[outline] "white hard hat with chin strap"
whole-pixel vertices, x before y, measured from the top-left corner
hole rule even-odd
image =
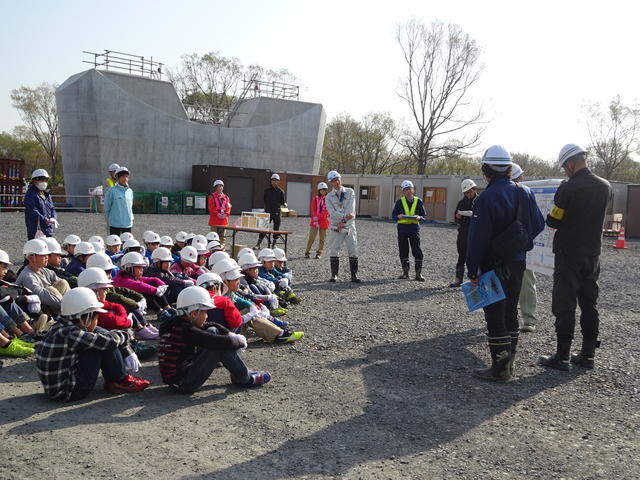
[[[199,286],[191,286],[182,290],[177,297],[176,305],[177,309],[183,310],[190,313],[195,310],[209,310],[215,308],[209,293],[203,288]]]
[[[67,292],[63,297],[61,301],[61,315],[73,321],[82,320],[84,327],[87,328],[89,322],[81,317],[91,314],[96,312],[101,313],[107,313],[103,308],[103,304],[97,300],[96,294],[90,289],[85,287],[77,287]]]
[[[86,287],[95,290],[102,288],[107,288],[113,286],[111,279],[108,278],[104,270],[97,267],[88,267],[79,274],[77,278],[78,287]]]

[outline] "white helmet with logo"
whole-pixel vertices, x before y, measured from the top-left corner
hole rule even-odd
[[[324,182],[319,182],[317,186],[317,190],[325,189],[328,190],[328,185]]]
[[[143,238],[146,244],[158,243],[159,244],[161,239],[159,235],[158,234],[154,232],[150,232],[147,236],[146,238]]]
[[[74,318],[78,318],[87,314],[96,312],[103,313],[107,313],[103,308],[103,304],[97,300],[96,294],[90,289],[85,287],[77,287],[67,292],[63,297],[61,301],[61,315],[67,317]]]
[[[108,168],[108,171],[111,172],[116,172],[120,167],[120,165],[116,163],[112,163]]]
[[[95,235],[88,239],[88,242],[93,243],[98,243],[102,245],[103,246],[105,245],[105,241],[104,240],[101,236]]]
[[[160,237],[160,244],[161,246],[171,248],[173,245],[173,241],[170,236],[166,235]]]
[[[161,262],[167,261],[171,262],[173,261],[173,257],[170,250],[166,248],[162,247],[158,247],[152,252],[151,256],[152,262],[162,261]]]
[[[240,256],[241,256],[247,253],[251,253],[254,254],[254,252],[252,248],[246,247],[239,250],[237,257],[239,260]]]
[[[220,261],[215,264],[213,268],[214,273],[217,273],[222,278],[228,280],[234,280],[243,277],[239,266],[234,260],[229,258]]]
[[[133,238],[127,239],[124,243],[122,248],[125,253],[129,251],[133,248],[141,248],[140,242]]]
[[[286,254],[284,250],[280,248],[276,248],[274,249],[273,249],[275,256],[276,260],[279,261],[287,261]]]
[[[340,173],[334,170],[330,171],[329,171],[327,175],[327,181],[330,182],[338,178],[342,178],[341,177]]]
[[[147,261],[140,253],[136,252],[129,252],[124,255],[120,260],[121,267],[126,269],[131,267],[140,266],[145,267],[148,265]]]
[[[478,186],[476,184],[473,179],[466,179],[462,181],[461,186],[462,193],[464,193],[471,189]]]
[[[182,290],[177,297],[176,306],[178,309],[185,310],[189,312],[196,310],[209,310],[215,308],[215,307],[208,291],[199,286],[191,286]]]
[[[74,256],[85,255],[92,255],[96,253],[95,247],[92,243],[88,242],[80,242],[76,247],[74,252]]]
[[[188,233],[184,231],[180,231],[176,233],[175,237],[175,241],[183,243],[186,242]]]
[[[195,235],[192,242],[192,246],[201,254],[203,254],[200,252],[208,253],[207,244],[208,243],[204,235]]]
[[[219,235],[217,232],[208,232],[205,237],[208,242],[214,241],[218,241],[220,240]]]
[[[211,252],[224,251],[225,247],[220,244],[219,242],[214,240],[215,241],[210,241],[207,245],[207,249]]]
[[[242,270],[246,270],[250,268],[258,267],[262,265],[253,252],[249,252],[242,255],[238,258],[238,263]]]
[[[118,235],[110,235],[106,237],[105,242],[106,246],[118,246],[122,245],[122,241]]]
[[[196,249],[192,246],[185,246],[180,252],[180,256],[181,260],[191,263],[196,263],[198,259],[198,253]]]
[[[265,261],[276,260],[276,258],[275,254],[273,250],[269,248],[264,248],[259,252],[258,256],[258,260]]]
[[[414,188],[414,184],[409,180],[403,180],[401,184],[401,189],[403,190],[409,188]]]
[[[208,263],[209,267],[213,267],[217,262],[225,259],[229,259],[230,257],[227,253],[222,251],[220,251],[213,253],[209,258]]]
[[[101,252],[93,255],[87,260],[86,265],[88,267],[92,267],[99,268],[106,271],[115,269],[116,267],[112,262],[111,258],[105,253]]]
[[[107,276],[104,269],[96,267],[88,267],[79,274],[77,279],[78,287],[86,287],[95,290],[101,288],[113,287],[112,281]]]
[[[77,235],[71,234],[72,235],[67,235],[64,239],[62,246],[72,245],[74,246],[81,242],[81,238]]]
[[[47,243],[43,240],[39,239],[33,239],[26,242],[23,248],[23,253],[25,256],[34,255],[46,255],[50,254]]]
[[[120,238],[122,242],[126,242],[126,241],[134,238],[133,234],[129,232],[123,232],[120,236]]]
[[[63,253],[61,247],[58,242],[54,237],[46,237],[46,238],[41,239],[45,241],[48,247],[51,254],[57,254],[62,255]]]

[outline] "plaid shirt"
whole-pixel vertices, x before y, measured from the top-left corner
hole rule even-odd
[[[48,330],[46,337],[36,346],[36,359],[37,371],[46,393],[50,398],[61,401],[67,401],[71,396],[76,384],[76,369],[79,362],[79,355],[82,351],[90,349],[105,350],[111,350],[121,347],[127,347],[131,336],[130,332],[123,330],[92,332],[83,330],[70,321],[60,319]]]

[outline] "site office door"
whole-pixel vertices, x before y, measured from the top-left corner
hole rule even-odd
[[[446,204],[447,188],[424,187],[423,201],[427,212],[427,218],[434,220],[446,220]]]

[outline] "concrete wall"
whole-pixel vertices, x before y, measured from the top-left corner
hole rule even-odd
[[[138,191],[159,191],[172,192],[190,189],[192,165],[219,165],[318,174],[326,116],[322,105],[302,102],[264,98],[247,99],[239,107],[235,128],[198,124],[189,120],[172,85],[168,82],[92,69],[72,76],[59,87],[56,93],[66,190],[69,195],[85,195],[89,187],[103,184],[108,165],[115,162],[131,169],[131,186]]]

